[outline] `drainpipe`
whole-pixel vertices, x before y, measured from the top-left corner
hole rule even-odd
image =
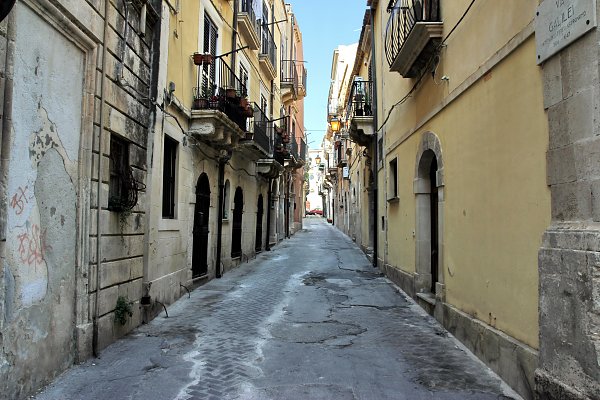
[[[287,175],[285,192],[284,198],[285,216],[285,232],[286,238],[290,239],[290,192],[289,192],[291,177],[291,173],[288,172],[286,175]]]
[[[146,162],[148,166],[146,173],[146,193],[153,193],[153,172],[155,168],[154,160],[155,152],[155,144],[158,139],[159,146],[162,142],[164,135],[166,114],[165,93],[163,87],[163,95],[159,97],[159,84],[162,76],[166,81],[166,62],[164,62],[161,69],[161,52],[161,38],[165,32],[162,25],[162,6],[159,10],[159,17],[154,24],[152,43],[152,51],[150,99],[155,99],[153,108],[150,113],[147,143],[147,155]],[[143,290],[142,295],[142,299],[146,298],[150,300],[150,290],[152,283],[150,279],[150,250],[151,236],[153,231],[151,227],[155,211],[152,206],[152,202],[148,201],[146,209],[146,228],[144,232],[144,249],[142,283]],[[158,117],[159,109],[161,114],[160,119],[160,130],[158,133]],[[161,107],[157,104],[160,99]],[[143,305],[145,300],[139,301]],[[166,47],[166,43],[162,44]]]
[[[376,53],[374,23],[375,21],[374,14],[376,10],[371,7],[371,44],[372,42],[371,51],[371,65],[373,85],[372,84],[373,112],[373,128],[375,132],[373,136],[373,152],[372,165],[374,181],[372,190],[373,202],[373,222],[372,226],[373,232],[373,266],[375,269],[378,265],[378,228],[379,224],[378,201],[378,138],[377,139],[378,134],[376,131],[378,125],[377,94],[377,84]]]
[[[100,126],[99,143],[98,181],[97,184],[97,214],[96,247],[96,259],[97,263],[96,274],[96,298],[94,310],[93,325],[92,350],[95,357],[99,356],[98,344],[99,328],[99,324],[98,320],[99,316],[100,278],[100,271],[102,263],[101,258],[101,206],[102,180],[102,172],[104,168],[103,145],[104,147],[104,110],[106,103],[105,82],[106,82],[108,39],[108,19],[110,2],[105,0],[104,21],[103,44],[102,79],[100,85],[101,98],[100,103],[100,118],[99,122]]]
[[[268,184],[267,209],[267,224],[266,229],[267,233],[266,236],[267,238],[265,248],[266,252],[271,250],[270,245],[270,241],[271,219],[271,214],[272,192],[272,178],[268,178]]]
[[[218,185],[219,189],[218,198],[218,211],[217,232],[216,267],[215,265],[216,274],[216,278],[221,278],[222,276],[221,266],[222,240],[223,216],[224,192],[224,174],[225,166],[229,159],[229,157],[220,156],[219,160],[218,173]]]
[[[0,258],[4,258],[6,250],[7,218],[6,212],[8,208],[7,202],[9,198],[8,190],[8,175],[11,157],[10,150],[12,146],[13,139],[12,128],[13,116],[12,105],[13,101],[14,73],[14,66],[15,48],[16,26],[15,19],[15,12],[11,12],[7,17],[6,48],[6,52],[4,62],[5,70],[4,103],[2,109],[2,116],[1,120],[2,128],[0,131],[0,222]],[[0,332],[4,326],[7,306],[3,301],[0,305]],[[4,270],[6,266],[0,270],[0,290],[5,289],[5,274],[8,272]]]
[[[234,72],[236,69],[235,62],[236,64],[236,44],[238,31],[237,33],[238,26],[237,23],[239,4],[239,0],[234,0],[233,7],[233,12],[232,35],[232,40],[231,49],[232,53],[231,60],[231,68]]]

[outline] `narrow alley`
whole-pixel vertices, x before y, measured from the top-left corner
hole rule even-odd
[[[104,350],[101,356],[69,370],[37,396],[37,400],[76,399],[450,399],[520,399],[486,367],[469,354],[432,318],[427,315],[372,266],[354,243],[323,219],[315,217],[305,219],[305,229],[269,252],[260,253],[255,259],[198,288],[169,307],[167,319],[164,312],[155,319]]]

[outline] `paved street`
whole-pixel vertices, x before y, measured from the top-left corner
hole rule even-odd
[[[163,313],[154,320],[103,351],[101,357],[71,369],[39,395],[37,399],[279,399],[518,399],[516,395],[483,365],[466,352],[433,319],[426,315],[370,264],[355,244],[319,217],[305,219],[305,229],[257,258],[193,291],[168,308],[168,319]]]

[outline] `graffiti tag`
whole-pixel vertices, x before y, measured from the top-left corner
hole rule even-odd
[[[46,237],[46,229],[42,231],[38,225],[34,224],[29,231],[18,235],[19,244],[18,251],[22,262],[23,262],[30,266],[32,265],[36,266],[41,265],[44,261],[47,250],[53,248],[47,244]]]
[[[10,205],[15,211],[16,215],[19,215],[24,211],[25,205],[28,201],[26,196],[26,192],[28,188],[26,185],[25,188],[19,187],[17,191],[14,195],[11,200]]]

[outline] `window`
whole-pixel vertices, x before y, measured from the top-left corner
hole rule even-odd
[[[137,202],[137,192],[135,192],[135,198],[132,198],[132,189],[130,183],[133,179],[132,173],[129,164],[129,143],[125,140],[116,135],[111,135],[110,147],[109,184],[109,190],[108,209],[112,211],[124,211],[129,210],[134,207]]]
[[[260,99],[260,107],[264,114],[267,115],[268,113],[268,104],[265,96],[261,94]]]
[[[397,158],[395,158],[389,162],[388,191],[388,201],[397,200],[398,198],[398,192],[397,169]]]
[[[163,191],[162,218],[175,219],[176,189],[176,161],[178,142],[170,137],[165,135],[164,144],[163,173]]]
[[[249,91],[248,83],[249,79],[249,74],[247,68],[245,68],[245,66],[240,63],[239,69],[240,71],[239,73],[240,79],[242,83],[246,89],[246,91]]]
[[[204,23],[204,35],[203,52],[213,54],[211,55],[216,55],[217,51],[217,47],[218,29],[214,23],[207,14],[205,14]],[[202,82],[201,82],[203,90],[202,96],[207,98],[215,94],[216,87],[214,86],[216,81],[216,73],[214,64],[205,64],[202,73]]]

